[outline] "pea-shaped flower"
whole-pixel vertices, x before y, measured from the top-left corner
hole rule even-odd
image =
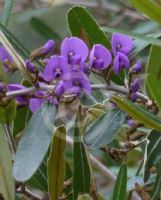
[[[50,82],[56,78],[58,78],[63,75],[70,72],[69,68],[66,58],[62,56],[52,56],[48,63],[47,64],[44,71],[43,77],[45,80]]]
[[[90,52],[89,59],[90,66],[96,69],[100,69],[101,70],[106,68],[110,65],[112,61],[112,57],[110,51],[102,45],[101,44],[97,44],[95,45],[94,45]]]
[[[122,54],[128,55],[130,55],[128,54],[132,51],[133,45],[133,41],[131,37],[129,36],[118,33],[113,33],[112,38],[112,48],[115,56],[117,52],[124,53]]]
[[[87,59],[89,51],[87,46],[84,41],[76,37],[72,37],[68,38],[65,38],[62,43],[61,46],[61,55],[65,57],[66,57],[66,60],[67,58],[69,64],[75,64],[82,61],[83,62]]]

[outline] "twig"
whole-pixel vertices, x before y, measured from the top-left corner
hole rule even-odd
[[[9,18],[11,13],[13,2],[13,0],[6,0],[3,2],[5,2],[2,14],[2,24],[5,26],[7,26],[9,21]]]
[[[12,152],[13,157],[14,157],[16,150],[16,148],[12,133],[11,128],[9,124],[5,124],[4,126],[8,140],[10,144]]]
[[[55,85],[40,85],[39,88],[32,87],[19,90],[8,92],[6,93],[6,97],[10,98],[15,96],[31,94],[36,91],[39,90],[53,91],[55,87]],[[91,88],[94,90],[108,90],[120,93],[125,94],[125,95],[129,93],[128,89],[125,88],[117,85],[115,84],[105,85],[107,84],[94,84],[96,85],[91,85]],[[139,98],[143,100],[149,101],[148,97],[141,93],[137,93],[138,97]]]
[[[16,192],[19,193],[23,194],[24,195],[29,198],[36,200],[43,200],[43,198],[29,190],[27,187],[23,186],[19,187],[21,188],[18,188]]]

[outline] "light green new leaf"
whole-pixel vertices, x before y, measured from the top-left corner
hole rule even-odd
[[[146,83],[148,88],[147,88],[151,95],[154,100],[156,100],[156,102],[160,109],[161,109],[161,94],[160,90],[157,89],[158,86],[159,88],[159,84],[161,87],[161,81],[157,80],[158,79],[153,76],[154,75],[148,74],[146,79]]]
[[[90,148],[99,148],[109,143],[113,140],[122,124],[123,124],[125,119],[125,115],[121,110],[117,109],[109,111],[106,113],[102,114],[100,118],[93,124],[88,128],[84,135],[83,140],[84,144]]]
[[[73,152],[74,166],[73,185],[73,199],[77,199],[78,195],[82,193],[90,193],[90,169],[87,154],[86,150],[81,140],[81,135],[80,131],[81,129],[80,125],[82,120],[81,119],[81,108],[79,107],[77,115],[76,120],[74,131],[74,141]]]
[[[23,182],[31,178],[36,171],[39,167],[42,161],[48,150],[51,140],[54,129],[54,121],[56,113],[56,109],[54,105],[52,104],[45,103],[34,113],[33,114],[29,122],[24,130],[24,133],[19,143],[15,158],[15,160],[13,168],[13,172],[14,176],[17,181],[21,181]]]
[[[8,141],[7,141],[5,132],[1,124],[0,125],[0,194],[2,194],[5,200],[14,200],[15,198],[15,185],[14,180],[12,174],[12,156],[11,156],[8,144]]]
[[[0,122],[2,123],[6,123],[8,124],[12,122],[16,116],[16,104],[14,100],[9,101],[6,105],[4,105],[2,106],[1,104],[0,109]]]
[[[101,44],[108,48],[112,47],[111,46],[109,41],[106,35],[96,22],[92,17],[88,11],[84,7],[78,6],[73,6],[69,11],[67,15],[68,24],[72,35],[75,36],[82,38],[86,42],[91,46],[91,45],[96,44]]]
[[[147,182],[150,176],[150,169],[154,166],[156,166],[161,158],[161,132],[155,131],[157,130],[152,130],[149,134],[147,138],[147,142],[145,154],[144,167],[144,181]]]
[[[161,56],[161,47],[159,46],[153,45],[151,48],[148,61],[146,69],[146,74],[151,74],[158,80],[158,84],[161,85],[161,58],[160,60]],[[149,91],[148,85],[147,81],[149,80],[145,79],[145,88],[147,93],[149,97],[153,97],[152,96],[151,92],[153,92],[153,91]]]
[[[129,1],[133,6],[144,14],[148,16],[151,19],[155,21],[160,24],[161,24],[161,7],[157,5],[154,1],[148,0],[129,0]]]
[[[92,198],[87,194],[83,194],[81,195],[76,199],[79,200],[92,200]]]
[[[66,130],[64,126],[60,126],[62,127],[58,127],[53,136],[53,137],[50,154],[48,161],[48,190],[51,196],[51,200],[58,200],[62,192],[64,182],[65,174],[65,161],[64,154],[66,143]]]
[[[124,200],[126,199],[126,195],[127,179],[127,168],[125,164],[121,164],[123,165],[121,166],[118,174],[117,179],[115,183],[113,194],[112,200]]]
[[[159,198],[161,187],[161,161],[160,159],[157,169],[157,174],[155,182],[153,189],[151,193],[151,200],[158,200]]]
[[[161,131],[161,119],[155,115],[148,111],[133,103],[128,100],[117,97],[113,97],[112,99],[120,108],[126,112],[132,117],[145,125],[150,128],[153,128],[159,131]]]

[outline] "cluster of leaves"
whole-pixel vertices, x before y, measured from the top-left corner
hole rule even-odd
[[[123,96],[113,96],[111,100],[118,106],[117,109],[111,110],[109,107],[109,103],[101,91],[93,91],[91,97],[81,98],[80,107],[78,101],[66,102],[59,106],[58,110],[52,105],[46,103],[36,112],[31,114],[27,107],[18,107],[13,100],[6,105],[0,106],[0,172],[0,192],[1,198],[6,200],[21,199],[24,194],[27,198],[44,199],[49,198],[53,200],[64,199],[88,199],[104,199],[121,200],[133,198],[132,193],[135,189],[142,199],[151,199],[155,200],[159,199],[161,184],[161,154],[160,150],[161,138],[161,120],[160,116],[161,102],[161,94],[157,88],[161,84],[160,73],[161,60],[160,57],[161,43],[159,39],[160,34],[143,36],[143,35],[130,32],[125,32],[135,38],[135,49],[131,55],[131,59],[144,49],[150,45],[150,51],[145,74],[144,82],[147,98],[144,102],[142,99],[134,103],[128,100]],[[98,43],[110,48],[109,40],[104,31],[103,31],[85,8],[80,6],[75,6],[69,10],[67,17],[69,28],[72,36],[76,36],[81,38],[90,46]],[[0,23],[0,41],[9,51],[13,56],[16,61],[17,66],[23,74],[24,79],[31,80],[25,70],[23,60],[30,56],[30,52]],[[161,9],[157,4],[149,0],[128,0],[132,5],[156,22],[161,23],[160,13]],[[111,176],[109,169],[98,160],[91,155],[92,149],[102,150],[106,152],[108,162],[114,163],[111,170],[117,167],[117,178],[111,171]],[[95,182],[93,167],[97,168],[108,177],[108,185],[105,192],[98,188]],[[128,172],[130,168],[129,157],[136,152],[140,154],[135,157],[135,163],[134,178]],[[44,24],[38,21],[32,21],[47,31],[47,37],[55,34]],[[126,126],[125,121],[127,114],[135,120],[134,125],[130,128]],[[120,85],[123,84],[118,76],[112,75],[111,80]],[[32,192],[36,190],[43,192],[42,197]],[[109,33],[116,31],[115,29],[107,28],[103,29]],[[99,81],[97,76],[92,75],[93,82]],[[4,80],[4,73],[1,69],[0,74],[0,78]],[[66,116],[62,116],[62,110],[66,112]],[[103,83],[101,78],[98,83]],[[5,18],[5,24],[9,21]],[[116,32],[126,33],[119,30]],[[9,144],[6,140],[6,133]],[[73,148],[71,148],[73,139]],[[9,17],[8,13],[5,17]],[[138,169],[135,165],[139,165]],[[137,193],[133,193],[134,197]],[[121,73],[120,76],[124,77]]]

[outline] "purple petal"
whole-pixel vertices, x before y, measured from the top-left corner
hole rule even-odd
[[[19,103],[23,105],[26,105],[28,103],[28,99],[26,95],[19,95],[21,96],[17,96],[13,98]],[[18,84],[9,84],[8,87],[8,91],[14,91],[23,89],[27,88],[25,86]]]
[[[48,40],[43,46],[40,50],[40,53],[47,54],[51,53],[51,51],[52,53],[55,47],[55,41],[53,40]]]
[[[130,62],[127,56],[122,53],[118,52],[117,53],[114,59],[113,66],[113,67],[115,74],[118,74],[120,69],[125,68],[129,68],[130,66]]]
[[[37,71],[38,71],[36,66],[30,61],[32,60],[27,60],[25,61],[26,67],[27,68],[29,72],[33,73],[37,73]]]
[[[46,66],[44,71],[43,78],[47,81],[52,81],[57,77],[59,77],[63,75],[64,74],[69,73],[69,68],[66,58],[65,58],[62,56],[53,56],[50,60]]]
[[[41,105],[45,102],[45,99],[33,98],[30,99],[29,107],[32,112],[34,112],[38,110]]]
[[[113,33],[112,38],[112,47],[114,54],[114,55],[118,52],[124,53],[126,55],[130,55],[128,54],[132,51],[133,45],[133,41],[131,37],[129,36],[118,33]]]
[[[5,70],[9,70],[10,66],[8,65],[13,65],[14,63],[13,59],[6,49],[4,47],[0,47],[0,61],[2,61],[2,64],[3,62],[5,68],[7,69]]]
[[[95,45],[94,45],[90,53],[89,58],[89,62],[91,67],[98,69],[104,69],[108,67],[110,66],[108,65],[110,65],[112,61],[112,57],[110,51],[102,45],[98,44],[97,44]]]
[[[141,60],[137,60],[136,64],[132,67],[131,71],[134,73],[139,73],[140,72],[142,67],[142,63]]]
[[[130,98],[132,101],[136,101],[136,100],[138,97],[137,93],[132,93],[130,94]]]
[[[61,48],[61,55],[66,57],[69,63],[72,63],[73,62],[73,58],[76,54],[76,56],[80,56],[83,62],[84,61],[88,58],[87,57],[89,52],[87,45],[84,42],[84,41],[76,37],[72,37],[68,38],[65,38],[62,43]]]
[[[136,79],[135,79],[133,83],[131,85],[131,89],[132,93],[135,93],[139,90],[140,86],[140,82],[138,78]]]

